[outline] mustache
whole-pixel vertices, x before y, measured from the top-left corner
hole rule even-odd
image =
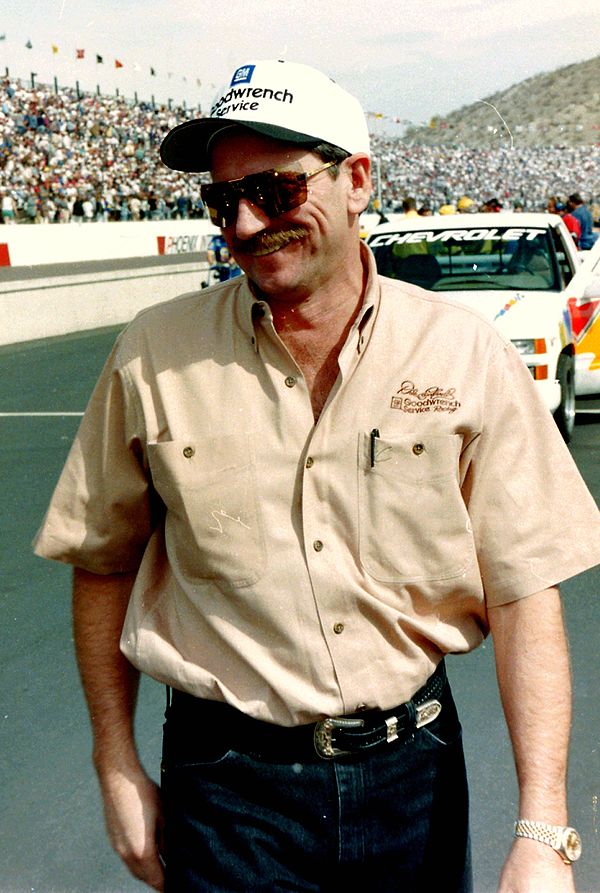
[[[231,246],[233,254],[240,253],[249,254],[257,256],[265,255],[276,251],[295,241],[299,241],[308,235],[308,230],[299,224],[289,226],[284,229],[272,230],[264,230],[247,240],[235,240]]]

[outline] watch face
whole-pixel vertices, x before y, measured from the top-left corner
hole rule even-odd
[[[577,831],[572,828],[567,828],[564,837],[564,850],[567,857],[570,861],[575,861],[580,857],[582,849],[581,839]]]

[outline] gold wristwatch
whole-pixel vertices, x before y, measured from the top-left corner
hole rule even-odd
[[[536,821],[522,819],[515,822],[514,837],[526,837],[543,843],[555,849],[567,865],[579,859],[582,849],[581,839],[577,831],[572,827],[558,826]]]

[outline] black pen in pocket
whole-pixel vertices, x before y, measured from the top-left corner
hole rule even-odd
[[[380,435],[379,429],[375,428],[371,430],[370,439],[370,463],[371,467],[375,466],[376,457],[375,453],[376,445],[376,441]]]

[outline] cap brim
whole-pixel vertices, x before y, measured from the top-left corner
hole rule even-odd
[[[160,149],[160,158],[165,165],[174,170],[185,172],[203,172],[210,169],[209,143],[220,131],[236,126],[246,128],[277,140],[304,145],[317,145],[321,140],[317,137],[264,123],[229,119],[203,118],[184,122],[171,130],[163,140]]]

